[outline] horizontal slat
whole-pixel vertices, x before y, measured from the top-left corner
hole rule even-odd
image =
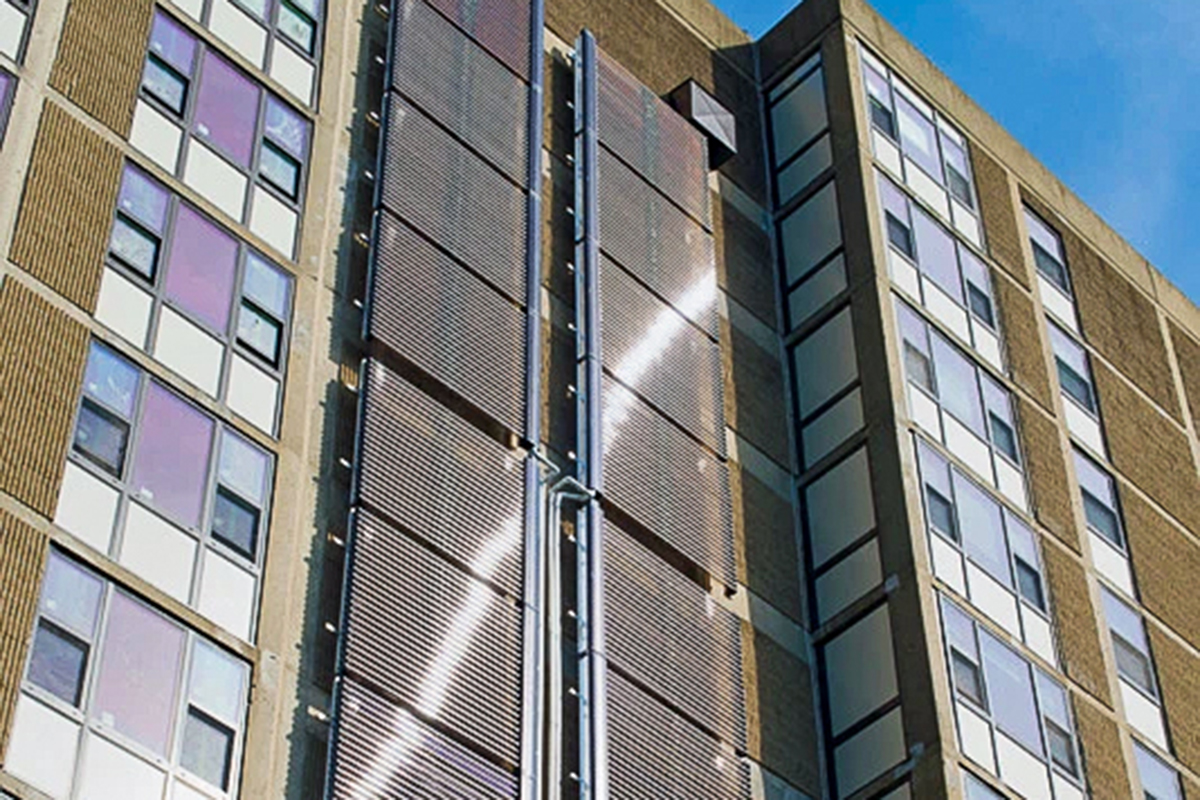
[[[529,0],[429,0],[430,4],[439,10],[470,36],[525,79],[529,78],[531,11]]]

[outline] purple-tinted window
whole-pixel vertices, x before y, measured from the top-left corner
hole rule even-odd
[[[13,94],[15,90],[16,80],[12,75],[0,69],[0,138],[2,138],[5,130],[8,114]]]
[[[268,96],[266,110],[265,133],[273,141],[300,161],[304,161],[307,153],[309,126],[309,122],[273,96]]]
[[[254,149],[259,108],[260,90],[254,83],[212,52],[205,54],[196,109],[195,123],[197,133],[244,167],[249,167]]]
[[[102,724],[132,739],[160,756],[166,756],[173,721],[177,708],[178,682],[183,655],[184,631],[148,608],[118,592],[113,596],[105,636],[93,710],[94,716]]]
[[[237,241],[197,212],[181,204],[177,215],[168,263],[166,281],[167,296],[220,332],[224,332],[227,328],[237,260]]]
[[[165,225],[169,196],[166,189],[139,169],[128,164],[124,171],[120,189],[118,205],[121,211],[133,217],[156,233],[161,234]]]
[[[155,15],[150,38],[150,52],[187,77],[191,77],[196,46],[195,38],[180,25],[165,14],[159,12]]]
[[[133,464],[132,491],[183,525],[194,528],[199,525],[203,505],[214,423],[209,417],[156,383],[151,383],[146,395]]]

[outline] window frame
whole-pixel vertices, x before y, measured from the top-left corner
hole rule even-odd
[[[819,51],[800,62],[799,66],[763,93],[766,109],[765,114],[768,124],[768,154],[771,167],[771,187],[777,209],[782,210],[799,197],[820,178],[820,174],[815,175],[807,185],[784,196],[784,189],[780,185],[779,176],[808,154],[830,135],[831,128],[828,118],[828,86],[822,57]],[[818,73],[825,102],[826,123],[783,160],[779,160],[776,146],[774,109]],[[783,218],[787,214],[780,214],[779,219]]]
[[[1087,529],[1098,536],[1128,558],[1128,543],[1117,483],[1113,475],[1099,463],[1075,444],[1072,448],[1076,477],[1076,483],[1080,492],[1081,500],[1085,513],[1085,522]],[[1087,488],[1080,476],[1081,464],[1089,467],[1101,478],[1106,481],[1112,504],[1111,506]],[[1114,542],[1108,534],[1093,524],[1088,513],[1089,499],[1097,506],[1107,511],[1114,521],[1118,540]]]
[[[1100,588],[1101,592],[1101,605],[1114,653],[1114,664],[1117,670],[1118,678],[1145,697],[1156,706],[1162,708],[1161,686],[1157,674],[1157,669],[1144,617],[1140,610],[1117,595],[1113,590],[1102,584]],[[1115,605],[1136,620],[1144,646],[1144,650],[1115,627],[1110,608]],[[1122,669],[1122,660],[1115,656],[1120,644],[1139,658],[1145,668],[1149,686],[1145,686]]]
[[[6,88],[4,93],[0,98],[0,148],[3,145],[7,131],[7,127],[15,101],[19,86],[19,76],[0,65],[0,78],[5,81]]]
[[[1079,409],[1098,422],[1100,421],[1099,399],[1091,366],[1091,356],[1086,347],[1052,319],[1047,318],[1047,322],[1052,353],[1055,359],[1056,373],[1061,393],[1069,402],[1073,402]],[[1088,374],[1082,375],[1059,351],[1059,342],[1064,346],[1078,350],[1077,356],[1083,359],[1083,366]],[[1085,388],[1086,402],[1067,389],[1067,385],[1062,378],[1064,373]]]
[[[1183,800],[1184,795],[1179,771],[1172,766],[1135,737],[1133,737],[1136,771],[1139,786],[1146,800]],[[1158,797],[1145,788],[1146,781],[1143,775],[1145,762],[1143,757],[1152,761],[1155,765],[1173,774],[1174,780],[1174,796]]]
[[[1033,209],[1023,203],[1027,237],[1033,254],[1036,273],[1040,275],[1067,299],[1073,304],[1074,300],[1073,284],[1062,237],[1058,230]],[[1049,252],[1038,242],[1033,232],[1035,225],[1040,225],[1056,241],[1059,256]],[[1061,283],[1057,276],[1047,273],[1038,257],[1039,252],[1050,259],[1058,267],[1061,274]]]
[[[24,64],[25,59],[37,10],[38,0],[0,0],[0,2],[5,2],[25,17],[25,21],[21,39],[17,46],[17,50],[12,57],[12,61],[19,66]]]

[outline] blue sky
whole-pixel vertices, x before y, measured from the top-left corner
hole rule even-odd
[[[1200,26],[1200,0],[1145,0],[1136,3],[1113,0],[873,0],[874,7],[929,57],[1064,182],[1197,303],[1200,299],[1200,249],[1191,233],[1200,229]],[[717,5],[754,36],[759,36],[796,4],[785,0],[715,0]]]

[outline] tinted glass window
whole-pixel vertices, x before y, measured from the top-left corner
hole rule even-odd
[[[224,332],[227,328],[236,272],[238,247],[235,239],[223,230],[189,207],[180,205],[176,220],[165,286],[167,296],[218,332]]]
[[[214,425],[212,420],[195,407],[153,382],[148,390],[143,410],[132,481],[133,494],[146,500],[185,526],[195,528],[200,521]]]
[[[196,107],[196,131],[201,137],[210,142],[243,167],[249,167],[254,149],[259,110],[260,88],[220,57],[208,51],[205,55],[203,70]]]
[[[1002,700],[993,705],[992,711],[998,727],[1039,755],[1043,752],[1038,715],[1029,665],[1015,653],[988,634],[980,632],[980,645],[987,685],[991,695]]]

